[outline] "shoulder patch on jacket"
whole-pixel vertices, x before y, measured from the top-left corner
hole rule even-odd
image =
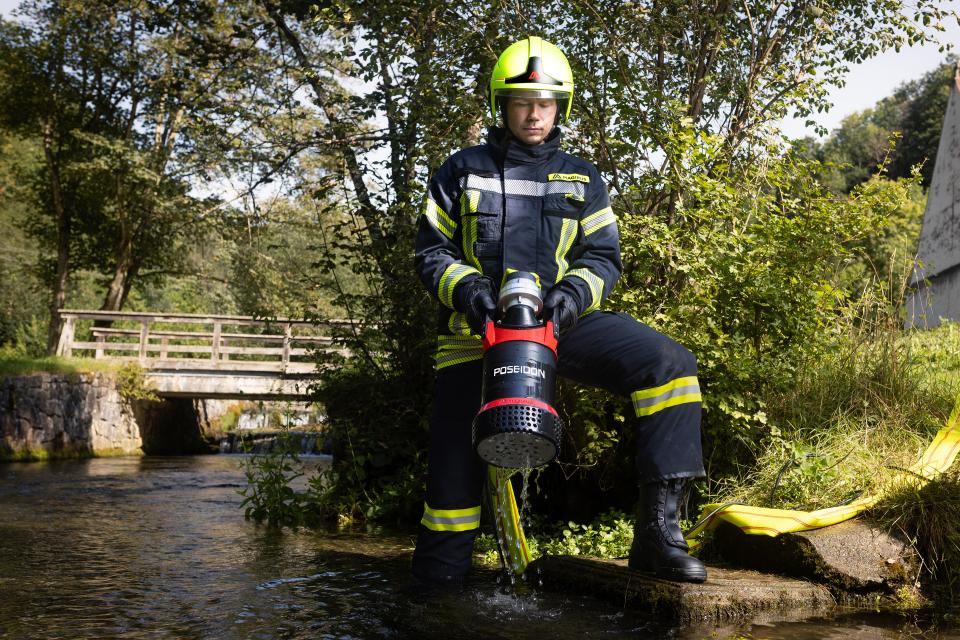
[[[548,181],[570,181],[588,183],[590,182],[589,176],[575,173],[552,173],[547,175]]]

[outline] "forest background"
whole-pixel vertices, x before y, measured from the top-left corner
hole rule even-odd
[[[943,66],[905,85],[871,109],[851,115],[825,139],[787,140],[775,126],[785,117],[813,118],[850,66],[886,50],[934,41],[956,14],[929,0],[906,4],[893,0],[703,2],[596,0],[563,4],[516,0],[446,2],[158,1],[28,0],[0,28],[0,338],[5,359],[49,354],[60,331],[57,308],[248,314],[263,317],[348,318],[364,322],[362,330],[339,337],[353,354],[315,388],[337,444],[334,469],[297,513],[415,523],[421,507],[433,365],[435,305],[412,271],[412,241],[426,179],[450,152],[481,141],[488,116],[487,81],[498,52],[520,36],[539,34],[567,52],[577,81],[573,120],[565,132],[565,148],[597,164],[609,186],[619,221],[625,270],[607,306],[627,312],[682,342],[698,356],[704,396],[704,441],[708,476],[693,499],[737,490],[759,465],[791,472],[757,477],[757,492],[771,503],[814,504],[843,497],[836,460],[816,448],[829,436],[841,441],[850,434],[906,432],[920,443],[947,417],[957,391],[948,372],[959,370],[955,330],[901,332],[902,307],[956,58],[945,52]],[[534,507],[553,518],[588,520],[607,508],[627,509],[635,494],[629,404],[595,390],[563,384],[560,404],[568,424],[561,461],[538,474],[538,487],[552,498]]]

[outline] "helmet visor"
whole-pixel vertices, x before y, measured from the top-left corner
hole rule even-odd
[[[559,101],[569,99],[571,93],[567,92],[540,89],[498,89],[495,93],[496,97],[528,98],[529,99],[554,99]]]

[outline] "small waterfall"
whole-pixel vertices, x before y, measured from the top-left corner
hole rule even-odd
[[[281,430],[273,431],[266,431],[234,431],[224,434],[220,441],[220,453],[244,453],[261,454],[273,452],[281,443],[293,441],[295,443],[299,440],[299,447],[293,447],[302,455],[332,454],[332,441],[323,431],[299,431]]]

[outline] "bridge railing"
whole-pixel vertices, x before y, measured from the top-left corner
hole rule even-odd
[[[350,325],[348,321],[331,321],[320,323],[285,318],[262,320],[247,316],[180,314],[160,314],[74,310],[63,310],[61,314],[63,322],[57,353],[66,357],[79,355],[101,359],[136,361],[148,369],[248,371],[271,371],[293,373],[310,373],[316,368],[311,356],[316,350],[340,351],[329,334],[333,327]]]

